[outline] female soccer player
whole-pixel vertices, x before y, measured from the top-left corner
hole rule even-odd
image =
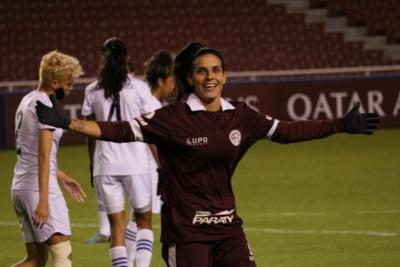
[[[153,236],[151,220],[152,196],[152,177],[157,175],[157,167],[147,144],[141,143],[128,143],[122,144],[100,141],[96,141],[94,151],[91,156],[93,167],[94,187],[99,199],[103,202],[110,222],[111,232],[111,246],[110,253],[112,266],[125,266],[132,263],[136,257],[136,267],[149,266],[152,254]],[[85,89],[85,97],[82,109],[82,115],[104,121],[113,121],[130,120],[143,114],[150,113],[154,110],[151,104],[151,93],[145,82],[128,75],[127,64],[128,50],[124,42],[118,38],[110,38],[102,45],[102,65],[100,69],[98,81],[91,84]],[[132,223],[128,224],[125,241],[125,195],[128,195],[134,211],[137,225]]]
[[[85,198],[85,194],[78,182],[73,179],[57,168],[57,161],[56,157],[59,143],[63,130],[49,125],[39,123],[35,111],[36,102],[39,101],[51,105],[49,97],[55,95],[60,98],[68,95],[72,89],[74,79],[83,73],[79,61],[75,58],[59,52],[53,51],[43,56],[40,66],[39,75],[39,85],[37,89],[30,92],[21,101],[16,112],[15,121],[16,146],[17,158],[12,185],[12,197],[14,208],[19,219],[24,238],[27,254],[26,258],[12,266],[45,266],[50,251],[53,261],[53,266],[62,267],[71,266],[72,248],[70,242],[71,230],[68,209],[61,190],[57,182],[57,177],[75,201],[81,202]]]
[[[171,54],[165,51],[159,51],[154,54],[146,64],[145,76],[146,80],[150,87],[152,95],[154,111],[170,103],[173,99],[175,90],[175,86],[173,74],[173,58]],[[153,197],[152,212],[156,214],[160,213],[162,204],[158,191],[159,179],[158,175],[153,177]],[[158,174],[163,173],[158,159],[157,149],[155,145],[150,145],[158,167]]]
[[[231,179],[237,165],[248,149],[258,140],[267,139],[281,143],[297,142],[321,138],[340,132],[359,134],[372,134],[379,124],[379,118],[374,113],[360,114],[357,105],[342,118],[333,120],[284,122],[256,112],[241,102],[227,102],[220,96],[226,79],[224,56],[219,51],[205,47],[198,43],[192,43],[182,50],[175,59],[175,69],[176,81],[180,88],[180,101],[155,111],[155,113],[128,121],[115,123],[105,122],[89,122],[77,120],[71,120],[57,107],[54,99],[54,108],[38,103],[37,112],[42,122],[54,125],[103,140],[118,142],[140,141],[157,145],[160,162],[164,172],[161,196],[164,202],[161,214],[162,226],[161,241],[163,242],[162,255],[168,266],[185,266],[198,267],[221,266],[239,267],[255,266],[255,262],[248,246],[242,226],[242,221],[237,214]]]
[[[159,51],[154,54],[146,64],[145,75],[146,80],[150,87],[153,98],[157,103],[157,109],[170,103],[175,100],[175,83],[173,73],[173,65],[174,61],[173,57],[169,52],[163,51]]]

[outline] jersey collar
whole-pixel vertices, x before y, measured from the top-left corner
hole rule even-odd
[[[199,98],[194,94],[192,92],[188,97],[186,104],[190,107],[191,111],[205,111],[206,109]],[[222,98],[221,99],[221,105],[222,111],[231,110],[235,109],[235,107],[227,101]]]

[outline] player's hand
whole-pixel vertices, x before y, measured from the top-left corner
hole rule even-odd
[[[39,200],[38,204],[36,208],[32,217],[33,225],[36,227],[42,228],[45,223],[47,222],[48,216],[48,201],[46,200]]]
[[[359,113],[360,102],[357,102],[351,110],[343,117],[344,125],[345,132],[353,134],[365,134],[369,135],[373,134],[373,130],[379,128],[380,119],[376,113]]]
[[[39,101],[35,102],[37,103],[36,107],[36,111],[39,121],[43,124],[45,124],[53,126],[59,128],[67,129],[69,128],[70,120],[59,103],[55,98],[54,95],[50,95],[49,97],[51,101],[53,106],[51,107],[46,106],[46,105]]]
[[[86,195],[83,189],[79,183],[79,182],[72,178],[68,176],[66,176],[62,179],[59,179],[62,184],[64,188],[69,194],[74,201],[79,202],[83,202],[86,197]]]

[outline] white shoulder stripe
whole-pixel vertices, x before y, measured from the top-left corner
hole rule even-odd
[[[143,135],[141,129],[137,120],[135,119],[133,119],[129,121],[129,123],[131,127],[133,134],[134,132],[135,137],[135,141],[143,141]]]
[[[276,119],[275,118],[272,126],[267,134],[267,138],[270,139],[271,139],[272,136],[276,130],[277,127],[279,123],[279,120]]]

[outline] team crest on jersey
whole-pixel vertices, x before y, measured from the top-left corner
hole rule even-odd
[[[239,146],[239,145],[241,141],[241,134],[239,130],[235,129],[233,130],[229,133],[229,139],[234,146]]]

